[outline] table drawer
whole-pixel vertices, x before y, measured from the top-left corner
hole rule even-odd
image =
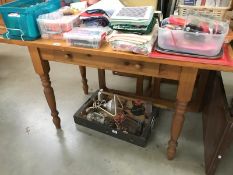
[[[71,52],[54,50],[44,49],[40,49],[40,54],[42,58],[43,59],[48,60],[68,63],[72,64],[76,64],[84,66],[110,70],[128,73],[140,75],[151,76],[171,79],[178,80],[181,70],[182,69],[178,66],[163,65],[156,63],[152,63],[141,61],[128,60],[124,59],[117,58],[113,58],[101,56],[88,54],[76,53]]]

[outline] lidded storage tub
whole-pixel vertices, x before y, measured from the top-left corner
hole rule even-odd
[[[229,24],[225,22],[219,21],[214,20],[198,16],[190,16],[186,18],[184,17],[179,17],[179,23],[181,19],[185,20],[185,24],[179,29],[173,29],[160,27],[158,33],[158,45],[160,48],[178,52],[207,56],[211,57],[219,54],[223,45],[225,36],[227,35],[229,28]],[[164,20],[170,20],[168,18]]]
[[[64,37],[69,45],[80,47],[95,48],[100,48],[101,44],[104,39],[106,35],[106,31],[105,28],[89,28],[81,27],[77,27],[70,31],[71,32],[64,33]]]
[[[72,15],[64,16],[62,11],[60,10],[56,11],[51,13],[40,15],[37,20],[41,34],[42,38],[59,39],[58,35],[59,37],[60,35],[60,39],[63,39],[63,33],[71,31],[73,28],[79,24],[79,16],[77,15]]]

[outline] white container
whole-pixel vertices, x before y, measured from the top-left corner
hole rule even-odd
[[[42,37],[45,34],[51,34],[67,32],[71,30],[77,25],[79,24],[79,19],[78,15],[63,16],[61,12],[58,11],[47,14],[41,15],[37,20]]]
[[[225,37],[227,34],[229,29],[229,25],[222,21],[220,25],[223,27],[223,33],[221,34],[198,33],[187,32],[182,30],[172,30],[165,28],[159,28],[158,35],[158,46],[163,49],[166,49],[179,52],[209,56],[214,56],[218,55],[221,50]]]
[[[106,31],[102,28],[86,28],[76,27],[78,28],[74,28],[72,31],[65,33],[64,32],[64,37],[67,41],[68,44],[72,46],[82,47],[93,48],[100,48],[101,44],[104,39],[106,35]]]

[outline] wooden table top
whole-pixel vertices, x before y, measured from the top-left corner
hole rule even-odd
[[[154,63],[173,65],[179,66],[196,68],[209,70],[213,70],[224,71],[233,72],[233,53],[232,49],[230,45],[228,45],[229,58],[228,59],[229,64],[223,65],[202,63],[200,62],[181,61],[172,59],[165,59],[161,57],[152,58],[148,56],[124,52],[113,51],[108,43],[104,43],[100,49],[96,49],[77,47],[73,47],[68,45],[65,41],[57,40],[52,40],[40,39],[33,41],[10,40],[0,37],[0,38],[0,43],[14,44],[16,45],[41,48],[58,50],[77,53],[87,54],[102,56],[112,58],[110,57],[117,58],[125,59],[127,60],[142,61]]]

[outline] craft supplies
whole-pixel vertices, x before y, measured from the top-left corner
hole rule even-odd
[[[87,10],[84,12],[80,14],[80,19],[82,22],[86,27],[93,26],[97,27],[100,26],[104,27],[108,26],[109,22],[109,18],[107,14],[104,10],[98,9],[94,9],[92,10]]]
[[[63,33],[66,32],[71,31],[76,25],[77,27],[80,22],[79,21],[78,15],[64,15],[64,10],[59,10],[57,11],[39,16],[37,20],[41,34],[42,38],[51,39],[63,39]]]
[[[111,27],[115,31],[107,37],[107,41],[109,41],[113,50],[130,52],[142,54],[147,54],[151,52],[154,42],[157,36],[157,22],[156,17],[153,12],[153,7],[149,6],[145,6],[141,7],[123,7],[118,10],[114,12],[110,19]]]
[[[125,51],[130,52],[141,54],[145,54],[145,55],[150,53],[152,49],[157,36],[157,31],[158,27],[159,26],[155,25],[151,33],[147,35],[141,35],[130,33],[125,33],[121,31],[114,31],[107,37],[107,41],[110,43],[113,50],[121,51]]]
[[[111,17],[110,19],[111,25],[128,24],[141,26],[145,26],[149,25],[153,17],[153,14],[154,10],[152,6],[146,6],[144,7],[123,7],[116,11],[114,13]]]
[[[158,45],[161,49],[165,49],[184,53],[195,54],[212,57],[218,55],[220,52],[226,35],[229,29],[229,25],[225,22],[218,21],[203,17],[190,15],[186,18],[172,16],[162,22],[162,27],[159,28],[158,37]]]
[[[69,45],[82,47],[95,48],[100,48],[102,42],[105,38],[106,34],[108,30],[107,28],[89,28],[81,27],[77,27],[70,31],[71,32],[64,33],[64,37]]]
[[[156,19],[157,18],[153,17],[150,22],[149,25],[144,25],[128,24],[116,24],[111,26],[112,28],[112,29],[125,32],[139,34],[148,34],[152,32],[153,28],[156,23]]]

